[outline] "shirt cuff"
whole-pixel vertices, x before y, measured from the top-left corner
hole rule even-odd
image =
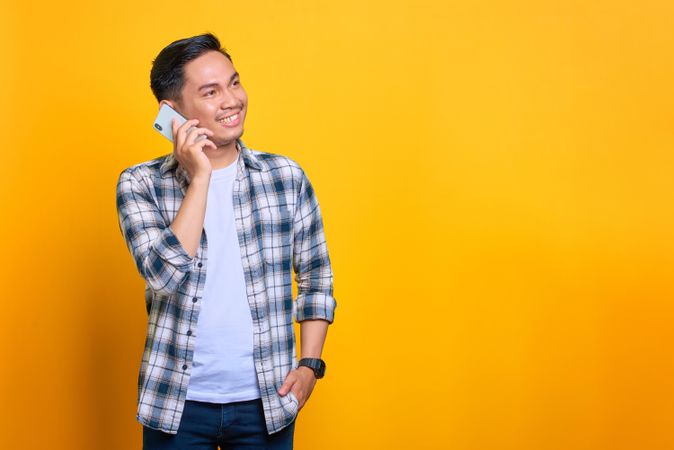
[[[182,272],[187,272],[191,267],[196,257],[191,257],[187,252],[180,242],[177,237],[169,226],[168,226],[162,230],[160,238],[157,242],[155,250],[159,257]]]
[[[298,295],[296,302],[296,321],[300,322],[304,320],[322,319],[332,323],[334,319],[334,311],[336,307],[336,301],[333,296],[318,292],[313,293],[302,293]]]

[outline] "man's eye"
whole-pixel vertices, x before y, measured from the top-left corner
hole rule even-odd
[[[205,93],[208,95],[215,92],[214,90],[210,90]]]
[[[239,84],[239,81],[237,80],[232,83],[234,84]]]

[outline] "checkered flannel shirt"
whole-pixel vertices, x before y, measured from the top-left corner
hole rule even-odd
[[[333,276],[324,233],[321,212],[314,190],[302,168],[293,160],[285,156],[248,149],[240,138],[236,143],[240,150],[233,190],[234,219],[239,241],[254,335],[254,361],[268,433],[278,432],[295,419],[298,411],[298,401],[293,392],[281,397],[277,392],[289,371],[298,367],[293,320],[322,319],[332,323],[336,304],[333,294]],[[203,229],[199,247],[194,258],[189,255],[169,226],[175,218],[190,181],[189,175],[171,153],[127,168],[120,173],[116,188],[116,202],[120,229],[139,272],[146,282],[145,295],[148,324],[138,379],[137,419],[142,425],[173,434],[177,433],[184,407],[192,366],[198,316],[202,302],[208,259],[207,235]],[[298,287],[297,299],[292,298],[292,268]]]

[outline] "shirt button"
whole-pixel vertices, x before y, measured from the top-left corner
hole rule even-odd
[[[198,267],[202,267],[203,265],[200,261],[198,264]]]
[[[190,330],[188,330],[186,334],[189,336],[192,335],[192,331]]]
[[[186,370],[188,366],[186,365],[188,364],[184,364],[182,367],[183,370]]]
[[[198,299],[197,297],[193,297],[192,301],[194,302],[192,303],[196,303]]]

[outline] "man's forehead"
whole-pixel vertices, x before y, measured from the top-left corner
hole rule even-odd
[[[202,79],[197,78],[190,80],[186,75],[186,85],[188,85],[192,88],[199,90],[209,87],[213,87],[222,84],[227,84],[238,77],[239,73],[236,71],[232,72],[228,71],[226,73],[230,76],[224,75],[218,76],[216,75],[207,77],[203,77]]]
[[[220,81],[225,82],[229,80],[237,73],[232,63],[222,54],[222,59],[216,58],[209,58],[205,56],[202,58],[197,58],[186,65],[184,73],[185,84],[192,84],[200,86],[209,83],[214,83]]]

